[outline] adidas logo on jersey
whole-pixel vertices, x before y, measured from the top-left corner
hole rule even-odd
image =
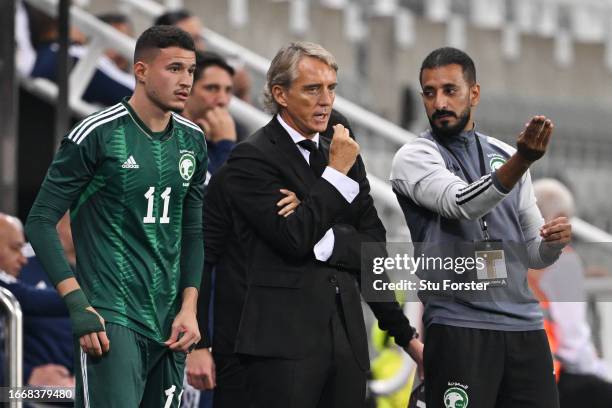
[[[138,169],[139,167],[139,166],[136,162],[133,156],[131,155],[122,165],[121,167],[127,169]]]

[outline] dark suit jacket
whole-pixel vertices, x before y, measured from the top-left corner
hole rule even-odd
[[[212,176],[207,186],[204,199],[206,203],[203,212],[204,225],[203,230],[206,257],[198,303],[198,322],[202,336],[197,348],[207,348],[212,346],[214,354],[234,354],[235,340],[238,329],[247,286],[247,268],[245,243],[248,239],[250,228],[233,206],[226,190],[227,165],[222,165]],[[339,123],[348,128],[352,137],[354,136],[347,119],[337,111],[332,110],[327,129],[323,134],[329,140],[333,135],[333,126]],[[209,319],[214,270],[214,284],[213,331],[214,335],[212,340],[208,329],[210,325]]]
[[[322,334],[327,330],[335,306],[336,286],[339,290],[349,339],[358,362],[365,370],[369,365],[366,332],[362,314],[359,286],[361,243],[366,242],[384,242],[385,230],[374,208],[362,160],[360,157],[347,175],[359,183],[360,193],[350,205],[335,187],[323,178],[316,178],[290,137],[275,117],[269,123],[235,148],[229,158],[225,187],[233,206],[248,225],[248,234],[244,242],[248,286],[235,346],[236,352],[249,355],[295,359],[307,357],[318,345]],[[370,304],[382,328],[390,331],[400,345],[406,345],[412,336],[413,330],[395,301]],[[313,248],[329,228],[333,228],[335,239],[333,252],[327,263],[315,260]],[[281,187],[296,193],[301,202],[295,213],[286,218],[278,215],[276,203],[282,198]],[[328,157],[330,140],[322,135],[319,141]]]
[[[206,190],[204,211],[203,216],[205,220],[203,230],[205,250],[205,263],[198,302],[198,321],[202,338],[197,348],[212,346],[214,354],[234,354],[234,342],[238,328],[247,287],[246,276],[247,272],[244,243],[249,239],[249,229],[241,215],[236,212],[232,205],[226,190],[227,165],[223,164],[211,178]],[[209,322],[209,306],[211,298],[212,278],[213,269],[215,271],[214,294],[214,335],[212,341],[208,332]]]

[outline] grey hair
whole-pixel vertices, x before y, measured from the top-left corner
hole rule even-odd
[[[302,57],[308,56],[316,58],[324,62],[335,71],[338,72],[338,66],[334,56],[328,51],[320,45],[312,42],[293,42],[280,49],[272,61],[267,73],[267,82],[264,91],[264,104],[266,109],[271,113],[276,114],[280,112],[280,106],[276,101],[272,93],[272,88],[277,85],[287,89],[297,77],[297,67]]]
[[[538,206],[545,220],[548,222],[556,217],[563,216],[570,218],[575,214],[575,204],[573,196],[569,189],[556,179],[548,178],[543,178],[534,181],[533,185],[534,193],[536,197]]]

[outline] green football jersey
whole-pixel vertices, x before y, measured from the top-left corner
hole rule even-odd
[[[121,103],[88,117],[77,124],[66,136],[50,167],[37,201],[44,197],[61,197],[58,202],[70,202],[72,231],[77,257],[76,277],[91,304],[106,321],[125,326],[157,341],[165,341],[170,336],[171,324],[180,306],[182,289],[191,286],[199,288],[203,261],[202,214],[203,187],[206,175],[207,155],[203,132],[196,125],[174,112],[166,131],[154,133],[138,118],[126,99]]]

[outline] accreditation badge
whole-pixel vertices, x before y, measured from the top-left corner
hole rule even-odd
[[[475,254],[477,275],[478,281],[487,282],[489,287],[503,287],[507,286],[507,273],[506,260],[503,247],[503,242],[500,240],[488,240],[484,241],[475,241]]]

